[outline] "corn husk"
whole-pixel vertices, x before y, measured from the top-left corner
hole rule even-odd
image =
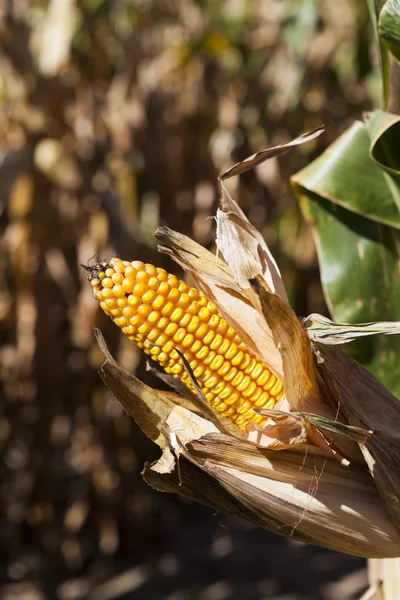
[[[127,412],[162,450],[162,456],[154,465],[146,465],[143,475],[146,481],[158,490],[178,493],[249,521],[281,535],[288,535],[296,539],[364,557],[393,557],[400,554],[400,537],[387,515],[374,483],[367,470],[354,466],[344,467],[311,446],[276,452],[220,432],[210,421],[181,406],[178,396],[174,403],[174,395],[153,390],[122,369],[109,354],[101,333],[97,330],[96,335],[106,359],[101,369],[102,379]]]

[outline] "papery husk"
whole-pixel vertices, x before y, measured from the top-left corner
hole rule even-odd
[[[338,402],[349,424],[373,430],[373,434],[368,442],[361,446],[361,451],[385,505],[396,528],[400,533],[400,401],[371,374],[360,365],[334,346],[317,345],[321,361],[318,368],[323,380],[324,391]]]
[[[177,404],[173,403],[172,394],[166,395],[151,388],[120,367],[109,352],[107,346],[100,330],[94,328],[94,333],[98,344],[106,359],[99,372],[103,381],[120,403],[129,416],[133,417],[137,424],[150,439],[163,449],[169,446],[168,441],[162,433],[164,423]]]
[[[345,417],[341,412],[340,404],[330,395],[325,394],[321,386],[321,380],[317,367],[317,362],[312,350],[311,343],[305,331],[291,307],[277,296],[261,288],[260,296],[263,312],[273,334],[275,342],[281,353],[283,364],[285,391],[285,399],[277,403],[276,409],[315,414],[340,423],[347,423]],[[341,457],[360,463],[364,462],[358,444],[351,441],[338,430],[336,434],[331,432],[327,436],[318,427],[310,427],[308,434],[309,441],[327,452],[337,452],[340,461]]]
[[[217,211],[216,220],[216,245],[229,266],[236,281],[241,288],[251,288],[250,280],[258,276],[262,277],[269,290],[281,297],[284,301],[288,300],[284,284],[277,264],[260,232],[252,226],[244,213],[230,195],[224,184],[220,181],[221,194],[220,201],[220,207]]]
[[[398,600],[400,597],[400,558],[392,559],[370,559],[368,562],[368,576],[370,587],[365,594],[360,600]]]
[[[282,380],[283,373],[281,356],[274,342],[271,331],[262,314],[257,294],[251,288],[243,289],[236,283],[231,271],[222,259],[216,262],[216,257],[210,252],[189,238],[166,227],[157,227],[155,237],[159,243],[159,250],[171,256],[190,276],[194,283],[216,306],[218,311],[253,353],[266,363],[275,376]]]
[[[382,506],[377,503],[377,493],[372,481],[363,472],[351,467],[344,468],[331,459],[319,457],[310,451],[309,455],[295,449],[277,452],[257,447],[247,442],[233,442],[229,437],[211,434],[188,445],[187,452],[208,473],[217,479],[234,496],[261,515],[271,516],[292,527],[291,533],[295,531],[309,537],[316,544],[340,551],[362,556],[369,556],[382,552],[382,532],[386,529],[384,546],[390,540],[394,557],[400,554],[400,539]]]
[[[106,359],[100,370],[103,380],[125,409],[137,422],[146,434],[158,444],[163,451],[161,459],[151,466],[147,465],[144,474],[146,481],[157,489],[178,493],[242,518],[276,533],[291,536],[296,539],[364,557],[391,557],[400,555],[400,537],[390,522],[369,473],[354,467],[344,468],[328,458],[319,456],[315,448],[307,447],[307,452],[293,450],[277,453],[222,433],[209,421],[174,403],[171,394],[164,398],[163,393],[153,390],[122,369],[109,354],[101,335],[98,331],[96,335]]]

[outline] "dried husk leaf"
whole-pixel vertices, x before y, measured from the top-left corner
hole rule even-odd
[[[291,307],[277,296],[261,288],[260,296],[263,313],[271,330],[276,344],[281,354],[283,363],[285,386],[285,395],[291,410],[296,411],[304,411],[318,413],[320,408],[327,412],[323,416],[330,417],[334,414],[330,408],[326,408],[318,387],[317,372],[315,368],[309,339]]]
[[[247,440],[261,447],[267,447],[272,450],[281,450],[301,445],[306,444],[309,432],[309,428],[304,421],[292,416],[291,413],[279,410],[271,412],[269,411],[255,410],[261,414],[266,414],[270,417],[263,427],[261,427],[251,422],[247,423],[245,427],[245,431],[247,435]],[[278,413],[285,416],[277,416]]]
[[[245,520],[255,525],[266,529],[276,534],[287,535],[291,534],[291,528],[270,517],[259,514],[243,504],[225,489],[218,481],[185,458],[180,458],[180,471],[175,470],[166,474],[161,474],[154,469],[154,465],[146,464],[142,474],[146,483],[158,491],[178,494],[200,503],[228,514]],[[304,542],[313,543],[310,539],[294,531],[293,539]]]
[[[303,429],[308,430],[311,425],[323,431],[327,431],[333,433],[337,433],[354,441],[360,444],[366,443],[371,437],[373,433],[362,428],[341,423],[336,420],[328,419],[315,414],[303,412],[292,412],[288,413],[277,409],[261,409],[254,410],[259,414],[274,418],[277,421],[286,422],[289,418],[295,420],[302,424]]]
[[[155,390],[146,385],[119,366],[109,352],[100,330],[96,329],[94,331],[97,342],[106,359],[100,370],[100,375],[103,381],[120,403],[129,416],[133,417],[137,424],[148,437],[163,449],[169,446],[165,436],[161,433],[165,421],[176,406],[172,399],[172,394],[167,397],[161,392]]]
[[[220,180],[221,193],[220,204],[221,208],[217,210],[216,221],[217,225],[216,236],[216,242],[218,249],[231,269],[235,280],[241,288],[251,288],[250,280],[259,276],[263,278],[270,291],[277,294],[284,300],[288,300],[286,292],[278,266],[262,236],[258,230],[252,226],[243,212],[232,198]]]
[[[281,520],[298,533],[308,536],[316,544],[361,556],[369,556],[389,551],[393,557],[400,553],[400,539],[383,508],[372,480],[363,471],[350,467],[342,467],[332,460],[293,450],[276,453],[241,441],[233,443],[229,437],[211,434],[188,444],[189,455],[203,466],[204,470],[217,478],[228,491],[246,505],[256,510],[261,515],[265,514]]]
[[[285,400],[277,403],[276,409],[287,411],[287,404],[291,412],[311,413],[330,420],[346,423],[340,411],[340,405],[329,395],[325,395],[321,389],[318,372],[308,336],[290,306],[275,295],[261,288],[260,296],[263,312],[273,334],[275,342],[281,353],[283,365],[285,388]],[[363,462],[358,445],[339,432],[324,435],[319,428],[311,426],[308,431],[308,437],[309,441],[327,452],[334,447],[339,453],[339,457],[343,456],[352,461]],[[373,427],[366,427],[368,431]]]
[[[197,287],[216,305],[219,312],[224,318],[236,331],[242,340],[252,352],[267,364],[270,369],[280,380],[283,376],[281,356],[274,342],[271,331],[260,310],[258,297],[252,289],[243,290],[236,283],[228,266],[221,259],[216,264],[216,257],[210,252],[189,238],[166,227],[158,227],[154,235],[159,242],[159,250],[171,256],[190,276]]]
[[[348,423],[357,426],[373,430],[374,433],[369,441],[361,447],[362,453],[392,520],[400,533],[400,401],[370,373],[352,359],[336,348],[319,344],[317,348],[320,355],[323,360],[317,367],[321,373],[326,394],[330,394],[339,403]]]
[[[309,447],[307,453],[292,451],[274,453],[228,435],[220,434],[212,423],[173,403],[168,397],[164,401],[162,392],[156,392],[119,367],[110,355],[100,333],[95,334],[107,359],[100,371],[105,382],[127,412],[133,416],[139,425],[163,450],[162,458],[151,467],[147,464],[144,474],[145,480],[156,489],[178,493],[240,517],[277,533],[361,556],[390,557],[400,555],[400,538],[388,519],[373,482],[368,473],[355,468],[343,468],[330,459],[320,457],[315,449]],[[172,455],[180,454],[178,461]]]

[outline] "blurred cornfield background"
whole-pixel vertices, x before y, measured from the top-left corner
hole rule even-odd
[[[193,552],[192,544],[204,550],[211,541],[182,534],[188,524],[214,520],[216,556],[229,553],[229,519],[175,498],[153,493],[139,477],[144,461],[158,457],[154,449],[110,395],[96,373],[103,359],[94,341],[92,329],[99,326],[117,360],[149,382],[142,357],[99,310],[80,265],[95,255],[140,259],[178,271],[158,253],[152,235],[157,224],[165,224],[212,248],[214,243],[214,215],[217,204],[216,176],[226,167],[260,149],[281,143],[325,123],[327,134],[279,159],[273,159],[234,182],[230,188],[253,224],[263,232],[281,268],[292,304],[300,317],[315,311],[326,314],[311,231],[302,219],[288,178],[322,151],[356,118],[376,104],[379,92],[365,0],[232,0],[219,2],[189,0],[4,0],[0,7],[0,453],[0,597],[42,599],[114,598],[139,586],[149,572],[131,569],[140,564],[157,564],[168,538],[180,540],[180,552]],[[209,596],[201,589],[217,576],[202,557],[201,572],[191,572],[197,590],[169,596],[165,588],[136,598],[280,598],[280,588],[235,593],[211,586]],[[355,558],[333,559],[333,553],[293,545],[306,558],[322,556],[343,574],[361,566]],[[249,555],[264,556],[268,535],[257,531],[252,537],[243,525]],[[299,598],[351,598],[349,591],[318,591],[318,582],[305,587]],[[164,576],[179,571],[175,556],[168,552],[161,565]],[[273,540],[267,553],[291,551],[287,540]],[[362,577],[348,585],[358,592],[366,582]],[[240,555],[234,568],[240,571]]]

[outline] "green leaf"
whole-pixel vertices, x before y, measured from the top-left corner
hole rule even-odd
[[[399,259],[400,235],[398,231],[355,214],[313,194],[301,196],[301,205],[306,218],[313,224],[315,233],[324,291],[334,319],[339,322],[357,323],[371,321],[387,320],[400,321],[400,296]],[[376,336],[346,345],[350,355],[363,364],[395,394],[400,398],[400,338],[396,336]]]
[[[398,184],[400,173],[400,117],[380,111],[376,111],[367,115],[365,123],[357,121],[325,151],[322,155],[292,178],[295,187],[315,191],[319,195],[356,213],[367,216],[379,222],[400,229],[400,192]]]
[[[379,111],[371,114],[365,123],[356,122],[316,160],[294,176],[292,181],[299,198],[304,215],[313,227],[321,270],[321,277],[326,298],[333,318],[340,323],[362,323],[382,321],[400,321],[400,212],[398,174],[399,176],[400,138],[397,134],[400,118]],[[374,336],[348,344],[346,348],[350,354],[369,369],[400,398],[400,338],[396,336]]]
[[[388,0],[383,7],[379,16],[379,33],[380,37],[397,60],[400,60],[400,0]]]
[[[367,5],[373,29],[374,37],[377,50],[380,70],[382,81],[382,108],[386,109],[388,103],[389,91],[389,63],[388,52],[379,35],[377,13],[376,11],[375,0],[367,0]]]

